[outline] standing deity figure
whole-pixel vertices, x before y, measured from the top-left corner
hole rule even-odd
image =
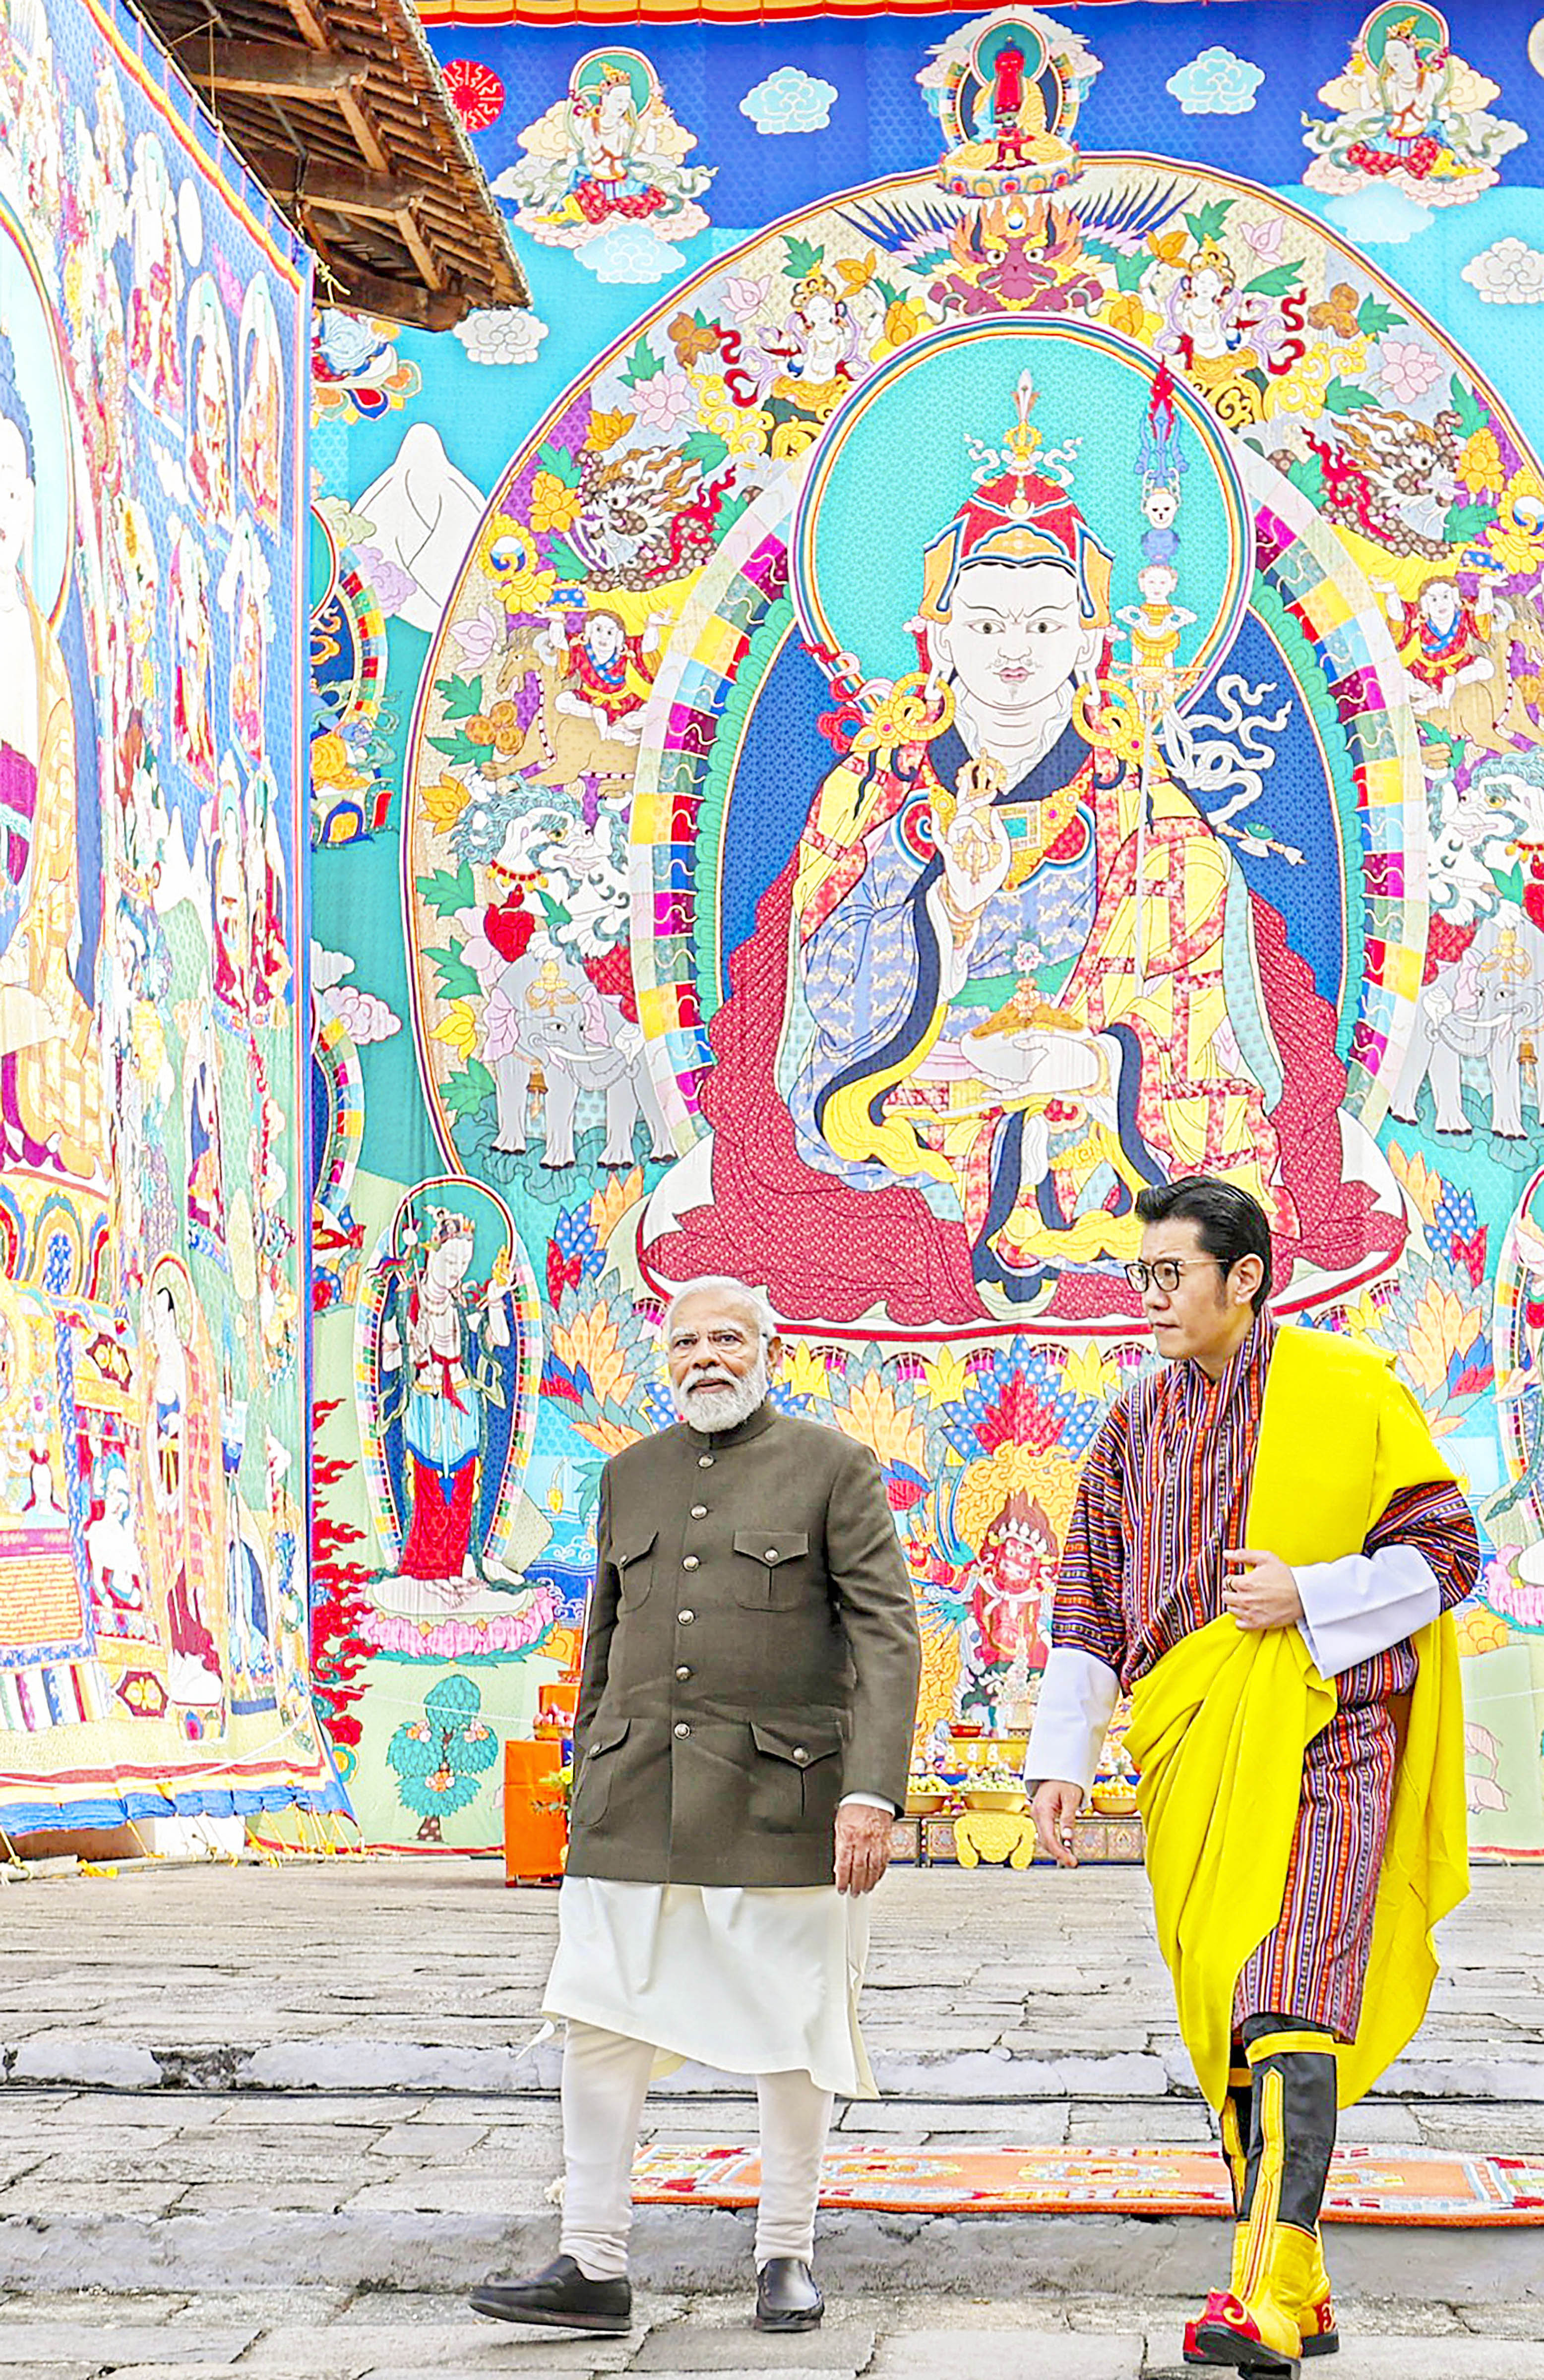
[[[441,1208],[432,1218],[428,1236],[408,1280],[398,1283],[395,1305],[388,1308],[383,1341],[383,1368],[396,1378],[396,1391],[386,1390],[384,1418],[402,1420],[410,1518],[394,1585],[393,1608],[407,1609],[401,1589],[415,1591],[423,1612],[451,1610],[478,1593],[483,1574],[471,1541],[481,1476],[488,1409],[507,1403],[502,1358],[511,1343],[508,1275],[500,1262],[484,1286],[468,1288],[467,1279],[474,1250],[474,1225],[468,1217]]]
[[[191,1287],[181,1269],[169,1259],[152,1281],[148,1304],[150,1354],[146,1448],[150,1477],[151,1557],[156,1586],[165,1604],[169,1646],[165,1684],[170,1701],[193,1710],[222,1706],[225,1688],[220,1656],[205,1606],[205,1592],[218,1589],[225,1537],[223,1476],[216,1438],[217,1391],[213,1367],[191,1307]]]

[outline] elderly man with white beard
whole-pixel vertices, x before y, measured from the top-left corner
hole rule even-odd
[[[811,2266],[821,2162],[835,2095],[877,2096],[857,2020],[871,1893],[886,1869],[893,1819],[904,1803],[921,1657],[913,1597],[880,1469],[871,1451],[831,1429],[779,1412],[768,1391],[782,1344],[763,1303],[737,1281],[714,1276],[681,1289],[664,1318],[667,1358],[679,1424],[611,1459],[602,1476],[596,1557],[575,1734],[576,1785],[557,1949],[543,2008],[568,2026],[563,2070],[565,2194],[559,2256],[531,2279],[483,2285],[470,2300],[477,2313],[517,2323],[614,2334],[627,2330],[631,2165],[649,2080],[687,2059],[756,2077],[760,2112],[762,2182],[755,2241],[758,2328],[808,2330],[824,2312]]]

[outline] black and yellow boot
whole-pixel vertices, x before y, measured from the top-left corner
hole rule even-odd
[[[1252,2070],[1245,2058],[1241,2042],[1234,2042],[1226,2093],[1219,2115],[1221,2143],[1230,2180],[1235,2223],[1228,2294],[1236,2294],[1241,2278],[1246,2241],[1245,2216],[1251,2129]],[[1185,2324],[1183,2352],[1186,2363],[1202,2363],[1210,2360],[1202,2355],[1195,2341],[1199,2317]]]
[[[1244,2029],[1246,2059],[1253,2074],[1250,2140],[1240,2230],[1230,2289],[1214,2293],[1186,2337],[1197,2361],[1295,2380],[1304,2353],[1322,2354],[1338,2343],[1317,2227],[1334,2143],[1337,2104],[1334,2045],[1328,2033],[1273,2015],[1248,2019]]]

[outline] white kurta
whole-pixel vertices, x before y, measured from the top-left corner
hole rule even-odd
[[[760,1890],[568,1876],[559,1895],[560,1938],[542,2006],[548,2019],[570,2018],[655,2046],[657,2077],[688,2059],[736,2074],[808,2070],[817,2086],[855,2099],[879,2096],[861,2036],[857,2010],[868,1952],[869,1896],[840,1895],[833,1886]]]

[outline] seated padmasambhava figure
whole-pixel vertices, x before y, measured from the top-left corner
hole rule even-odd
[[[1272,908],[1252,896],[1215,833],[1154,758],[1144,819],[1137,771],[1092,742],[1112,638],[1112,560],[1067,489],[1029,467],[1035,441],[1020,415],[1009,471],[977,487],[924,553],[919,616],[911,623],[926,679],[905,681],[821,784],[795,857],[761,899],[755,932],[732,963],[733,993],[711,1030],[717,1063],[701,1099],[714,1135],[711,1208],[675,1200],[682,1228],[647,1251],[670,1280],[734,1263],[785,1312],[851,1322],[882,1301],[900,1324],[1109,1311],[1141,1186],[1205,1168],[1251,1191],[1270,1214],[1281,1279],[1300,1260],[1331,1269],[1398,1243],[1400,1224],[1343,1174],[1335,1019]]]

